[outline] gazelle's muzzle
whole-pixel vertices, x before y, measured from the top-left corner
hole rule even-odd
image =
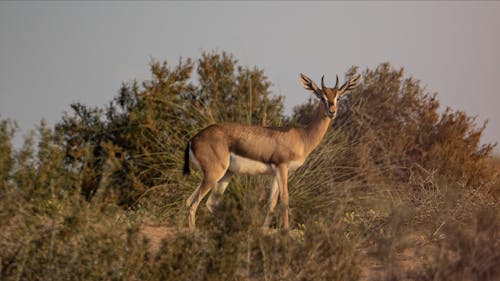
[[[329,101],[326,98],[322,100],[325,107],[325,111],[328,117],[332,119],[334,118],[336,114],[335,112],[331,110],[331,105]]]

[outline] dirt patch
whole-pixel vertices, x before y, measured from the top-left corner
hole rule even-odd
[[[184,231],[177,228],[165,226],[143,226],[140,231],[143,236],[149,240],[149,251],[153,254],[157,253],[162,245],[162,241],[172,239],[180,231]]]
[[[413,280],[407,276],[412,272],[417,272],[423,269],[424,261],[428,261],[428,254],[435,250],[432,245],[424,235],[415,233],[413,233],[401,238],[401,244],[404,245],[402,250],[396,255],[392,261],[383,261],[384,256],[374,255],[370,249],[362,249],[360,250],[366,254],[361,267],[360,276],[360,281],[385,280]]]

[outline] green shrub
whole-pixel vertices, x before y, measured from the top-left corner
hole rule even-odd
[[[105,108],[92,108],[78,103],[71,105],[73,113],[65,115],[56,127],[63,137],[62,145],[66,148],[66,162],[79,166],[82,174],[82,194],[88,199],[92,198],[101,184],[104,174],[108,173],[106,189],[116,194],[120,204],[131,206],[144,193],[152,188],[166,183],[179,185],[184,180],[180,178],[179,167],[187,140],[198,130],[212,123],[224,121],[232,121],[268,125],[280,123],[283,107],[283,100],[281,96],[272,97],[269,88],[271,84],[261,69],[237,66],[237,61],[230,54],[222,53],[204,53],[195,65],[191,59],[180,60],[177,66],[171,67],[165,62],[152,61],[151,66],[152,79],[140,83],[136,81],[130,84],[123,84],[117,97]],[[194,84],[191,79],[196,64],[199,83]]]

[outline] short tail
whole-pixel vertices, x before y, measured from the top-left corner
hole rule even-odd
[[[187,146],[186,147],[184,155],[184,159],[183,174],[186,175],[190,175],[190,169],[189,164],[190,160],[189,151],[190,153],[191,142],[188,142]]]

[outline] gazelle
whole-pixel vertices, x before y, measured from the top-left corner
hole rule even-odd
[[[263,226],[267,226],[278,201],[278,193],[284,208],[283,221],[285,230],[289,229],[288,211],[289,197],[287,183],[288,173],[300,167],[308,156],[319,144],[323,138],[331,122],[336,116],[340,97],[346,94],[357,86],[360,80],[360,75],[354,76],[339,88],[337,75],[335,87],[331,88],[326,87],[324,83],[324,75],[321,79],[321,89],[307,76],[300,74],[300,80],[304,88],[316,96],[321,101],[313,116],[312,121],[304,128],[273,128],[233,123],[220,123],[211,125],[202,130],[189,141],[185,150],[184,174],[190,174],[189,163],[190,161],[203,172],[202,182],[186,201],[189,212],[189,226],[192,231],[195,227],[195,216],[199,204],[207,193],[212,191],[205,205],[212,212],[229,183],[231,177],[234,173],[254,175],[274,175],[273,181],[268,204],[268,210]]]

